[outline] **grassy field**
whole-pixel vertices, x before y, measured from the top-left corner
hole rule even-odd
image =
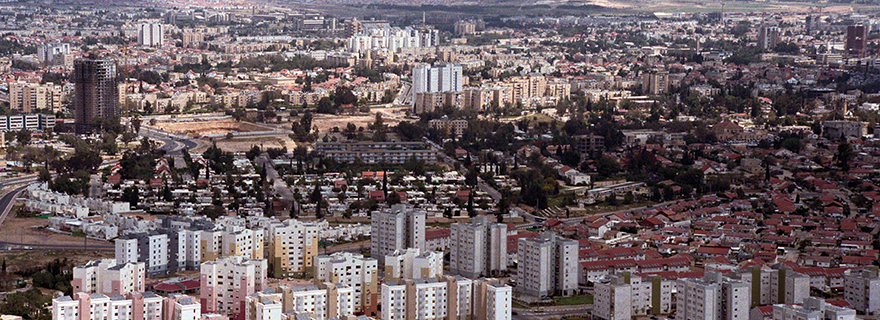
[[[576,296],[565,297],[555,298],[556,305],[576,305],[593,304],[593,295],[578,295]]]

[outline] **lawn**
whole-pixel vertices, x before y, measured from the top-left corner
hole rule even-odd
[[[562,297],[555,299],[557,305],[576,305],[593,304],[593,295],[577,295],[579,296]]]

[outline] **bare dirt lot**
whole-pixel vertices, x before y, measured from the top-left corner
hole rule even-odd
[[[351,115],[346,114],[338,115],[316,114],[313,120],[313,126],[316,126],[320,133],[331,132],[335,126],[344,131],[348,123],[352,123],[358,128],[363,127],[366,131],[368,126],[375,121],[377,113],[382,115],[383,121],[386,126],[395,126],[402,121],[413,121],[405,118],[405,112],[409,107],[397,107],[393,108],[372,108],[369,113],[364,114],[362,113]]]
[[[226,118],[217,120],[199,121],[175,122],[163,122],[157,123],[155,127],[169,132],[178,133],[188,133],[197,135],[214,134],[220,134],[232,131],[241,132],[267,131],[273,129],[269,127],[244,121],[237,121],[231,118]]]
[[[268,135],[253,137],[247,137],[228,139],[223,138],[207,139],[199,139],[200,143],[198,147],[190,151],[194,153],[203,153],[210,145],[215,144],[223,151],[236,152],[245,152],[251,149],[254,144],[263,148],[281,148],[285,147],[289,150],[293,150],[296,146],[296,142],[290,138],[285,134]]]

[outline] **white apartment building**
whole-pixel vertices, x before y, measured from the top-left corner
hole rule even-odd
[[[302,275],[311,273],[312,265],[317,254],[320,229],[316,223],[299,221],[295,219],[288,219],[282,223],[270,224],[268,229],[269,253],[269,262],[273,276],[277,278],[291,277],[298,274]]]
[[[798,304],[779,304],[773,305],[773,320],[856,320],[856,311],[852,309],[835,306],[827,303],[821,298],[807,297],[802,305]]]
[[[446,276],[447,285],[448,305],[447,309],[448,319],[453,320],[463,320],[470,319],[475,311],[474,301],[475,295],[474,280],[458,276]]]
[[[461,65],[449,64],[434,66],[424,65],[419,66],[413,69],[412,73],[413,93],[431,93],[454,92],[461,92],[463,83],[463,73]]]
[[[391,255],[385,256],[384,275],[385,279],[391,279],[396,280],[405,279],[428,278],[443,277],[443,253],[439,252],[429,251],[421,253],[419,249],[413,248],[409,248],[402,251],[398,251]]]
[[[508,320],[512,319],[512,303],[513,291],[511,287],[503,284],[496,279],[483,279],[474,283],[475,302],[474,303],[474,319],[501,320]]]
[[[749,312],[751,291],[748,284],[729,278],[724,278],[721,274],[714,272],[707,272],[703,278],[695,278],[676,281],[677,300],[676,319],[691,320],[749,320]]]
[[[164,39],[164,27],[161,23],[155,22],[147,22],[141,23],[138,27],[138,44],[142,46],[159,47],[163,45]]]
[[[201,320],[201,305],[193,300],[191,296],[180,294],[171,294],[163,301],[165,314],[163,319],[180,320]]]
[[[237,316],[246,312],[242,308],[247,296],[266,288],[267,280],[267,263],[265,259],[252,259],[242,256],[233,256],[214,261],[202,263],[200,275],[200,296],[205,312],[218,313],[231,316]]]
[[[489,223],[486,216],[477,216],[471,224],[459,223],[453,223],[450,228],[450,242],[457,244],[450,247],[450,272],[471,278],[476,278],[483,276],[497,275],[507,270],[508,261],[507,248],[507,225],[499,223]]]
[[[880,314],[880,279],[877,268],[867,268],[859,270],[851,270],[844,277],[844,298],[856,311],[869,315],[875,315]]]
[[[382,28],[369,28],[351,36],[346,42],[346,48],[348,52],[361,53],[373,50],[387,50],[395,53],[405,49],[414,48],[426,48],[435,46],[439,44],[439,32],[436,30],[431,30],[424,32],[408,27],[403,29],[388,27]]]
[[[324,320],[353,315],[355,311],[355,301],[354,290],[350,287],[341,284],[337,285],[328,282],[324,282],[320,287],[314,285],[303,287],[281,287],[284,302],[283,311],[288,314],[308,316],[317,320]]]
[[[166,318],[163,303],[165,299],[150,292],[128,294],[127,296],[115,295],[108,296],[98,293],[89,294],[85,293],[76,293],[72,296],[64,296],[53,299],[51,309],[53,320],[133,320],[137,319],[152,320],[174,320],[178,318]]]
[[[548,232],[544,232],[537,238],[527,238],[519,239],[517,253],[519,260],[518,271],[516,276],[517,284],[517,291],[531,296],[540,297],[557,294],[570,295],[577,289],[579,273],[578,268],[578,245],[577,241],[563,238]]]
[[[317,281],[337,284],[341,284],[353,289],[355,310],[360,311],[367,309],[373,309],[378,301],[378,282],[378,263],[376,259],[366,258],[362,255],[354,253],[344,252],[340,252],[329,255],[319,255],[314,258],[315,273],[314,276]]]
[[[417,210],[403,204],[397,204],[386,210],[379,212],[373,212],[371,216],[371,256],[378,258],[380,263],[384,264],[384,260],[385,256],[390,255],[399,250],[403,250],[409,248],[417,248],[423,251],[425,250],[425,226],[426,212],[422,210]]]
[[[102,260],[91,261],[84,265],[73,268],[73,277],[71,284],[74,292],[97,293],[112,295],[122,295],[134,292],[143,292],[145,285],[145,263],[141,262],[130,262],[117,264],[115,259],[106,259]]]

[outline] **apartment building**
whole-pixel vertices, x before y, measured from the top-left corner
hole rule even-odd
[[[270,269],[274,277],[279,278],[291,277],[295,275],[303,275],[311,273],[314,259],[318,252],[318,243],[320,232],[318,225],[312,222],[304,222],[293,219],[289,219],[281,223],[270,224],[268,229],[269,245],[269,259]]]
[[[437,162],[437,153],[423,142],[382,142],[360,141],[341,141],[339,142],[315,142],[315,151],[318,156],[329,158],[341,163],[350,163],[359,160],[365,163],[376,164],[380,163],[393,164],[402,164],[408,161],[417,160],[428,162]]]
[[[283,314],[283,298],[282,293],[267,289],[261,292],[257,292],[248,296],[246,299],[246,305],[244,319],[247,320],[267,320],[284,319]]]
[[[677,301],[676,318],[686,320],[744,320],[749,319],[749,308],[751,293],[749,285],[737,280],[723,277],[719,272],[707,272],[703,278],[680,279],[676,281]]]
[[[454,120],[448,119],[448,117],[444,115],[441,119],[434,119],[429,122],[429,127],[443,132],[447,135],[450,136],[460,137],[468,127],[468,120]]]
[[[443,252],[426,251],[422,253],[418,248],[409,248],[407,249],[398,251],[385,257],[384,272],[384,278],[394,280],[424,278],[434,278],[443,276]]]
[[[115,241],[115,256],[118,263],[135,262],[144,262],[146,266],[147,277],[161,276],[187,270],[195,270],[201,261],[201,250],[196,245],[199,241],[200,232],[184,229],[176,229],[164,228],[142,233],[129,234],[119,237]]]
[[[757,267],[752,267],[732,274],[731,277],[740,281],[750,286],[751,294],[751,306],[779,304],[801,304],[805,298],[809,297],[810,291],[810,277],[806,275],[798,273],[783,265],[777,265],[779,269],[772,269]]]
[[[507,250],[507,225],[499,223],[490,223],[487,216],[478,216],[473,219],[472,223],[452,223],[451,228],[450,242],[457,244],[450,247],[450,272],[471,278],[501,274],[507,270],[508,261]]]
[[[144,262],[130,262],[117,264],[115,259],[105,259],[99,260],[91,261],[82,266],[73,267],[73,278],[71,281],[73,292],[98,293],[113,295],[122,295],[134,292],[144,292],[146,267]]]
[[[487,279],[473,280],[462,278],[458,276],[448,276],[443,279],[434,278],[405,280],[401,281],[391,280],[382,283],[382,302],[383,310],[378,318],[383,320],[422,319],[511,319],[512,288],[502,284],[496,279]]]
[[[873,267],[857,270],[851,270],[844,277],[844,298],[856,311],[869,315],[875,315],[880,314],[880,277],[878,277],[878,269]]]
[[[497,279],[482,279],[474,283],[474,319],[501,320],[508,320],[512,319],[512,303],[513,291],[511,287],[502,283]],[[462,316],[458,318],[451,319],[462,319],[466,317]]]
[[[61,105],[63,92],[61,87],[50,83],[42,84],[17,81],[8,83],[10,108],[18,110],[25,113],[30,113],[39,110],[48,110],[54,113],[61,110],[62,104]]]
[[[856,311],[852,309],[837,306],[827,303],[823,299],[814,297],[809,297],[804,300],[803,304],[777,304],[772,306],[773,315],[772,320],[790,320],[794,319],[815,320],[856,320]]]
[[[345,252],[340,252],[329,255],[319,255],[314,258],[315,273],[314,276],[317,281],[337,284],[341,284],[353,289],[355,310],[359,312],[375,311],[379,293],[378,286],[379,281],[378,276],[378,260],[371,258],[366,258],[360,254]]]
[[[243,255],[253,259],[264,259],[264,241],[263,230],[252,230],[241,227],[232,226],[228,226],[222,234],[222,246],[223,256],[227,257]]]
[[[138,29],[138,44],[141,46],[158,47],[162,46],[165,38],[164,35],[164,28],[163,24],[156,22],[147,22],[139,24]]]
[[[264,291],[268,293],[280,293],[283,301],[282,309],[283,313],[292,317],[307,317],[307,319],[326,320],[346,317],[351,316],[355,313],[355,299],[354,289],[343,284],[334,284],[329,282],[325,282],[318,285],[311,285],[303,287],[290,287],[282,286]]]
[[[418,114],[433,112],[435,110],[440,110],[445,107],[450,106],[457,108],[462,107],[463,94],[459,92],[419,92],[413,94],[412,101],[413,113]]]
[[[222,252],[223,232],[222,230],[201,230],[199,236],[199,249],[202,262],[214,261],[221,257]]]
[[[55,115],[49,114],[20,114],[18,115],[0,116],[0,131],[7,131],[5,132],[25,130],[49,132],[53,131],[56,124]]]
[[[460,65],[448,64],[436,66],[422,65],[414,68],[412,72],[413,92],[418,93],[458,92],[462,92],[463,70]]]
[[[594,304],[593,315],[600,319],[629,319],[633,317],[652,315],[667,314],[671,311],[671,299],[674,286],[673,282],[658,275],[651,275],[641,276],[625,272],[610,276],[599,282],[595,282]]]
[[[81,292],[68,296],[63,296],[52,299],[52,320],[124,320],[133,319],[156,320],[195,320],[199,318],[199,305],[190,299],[189,303],[194,304],[195,317],[186,317],[184,313],[179,316],[166,317],[165,302],[168,298],[161,297],[151,292],[135,293],[130,293],[126,295],[113,295],[109,296],[98,293],[90,294]]]
[[[425,226],[426,212],[422,210],[418,210],[404,204],[398,204],[382,211],[372,213],[371,218],[371,256],[378,258],[380,263],[384,264],[385,256],[393,254],[398,251],[410,248],[416,248],[423,251],[425,250]]]
[[[642,89],[646,94],[655,95],[661,94],[666,92],[669,88],[669,73],[664,70],[654,70],[646,72],[641,75],[641,83]]]
[[[117,66],[115,60],[109,59],[99,59],[92,56],[74,60],[74,70],[69,78],[74,87],[71,103],[75,116],[76,132],[80,134],[92,131],[98,121],[120,116],[119,85],[121,78],[117,71]]]
[[[46,43],[37,47],[37,59],[44,65],[69,65],[68,60],[71,64],[72,62],[70,51],[70,43]]]
[[[216,261],[202,263],[200,274],[200,302],[204,306],[203,311],[211,313],[218,313],[231,316],[239,316],[245,312],[244,308],[246,297],[267,287],[267,263],[265,259],[250,259],[243,256],[225,257]]]
[[[538,297],[550,296],[555,294],[570,295],[576,291],[578,284],[578,245],[577,241],[563,238],[548,231],[535,238],[523,238],[518,240],[518,249],[517,253],[519,261],[517,277],[517,291],[527,295]]]

